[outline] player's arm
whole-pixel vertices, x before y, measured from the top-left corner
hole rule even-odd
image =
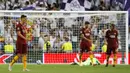
[[[92,41],[91,40],[85,37],[83,33],[83,30],[80,30],[80,37],[88,41]]]
[[[20,31],[17,31],[17,35],[19,36],[25,40],[26,40],[26,37],[23,36]]]
[[[84,34],[81,34],[81,38],[85,39],[86,40],[91,42],[91,40],[85,37]]]
[[[26,40],[26,37],[23,36],[20,31],[20,27],[18,25],[16,28],[17,35],[19,36],[25,40]]]

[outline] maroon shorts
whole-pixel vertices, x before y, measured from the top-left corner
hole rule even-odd
[[[16,43],[16,54],[27,54],[27,44]]]
[[[81,41],[80,46],[80,52],[82,53],[86,51],[84,50],[91,51],[91,46],[92,44],[88,42],[84,41]]]
[[[112,48],[108,47],[107,48],[106,54],[109,55],[111,55],[111,53],[116,54],[117,47],[110,47]]]

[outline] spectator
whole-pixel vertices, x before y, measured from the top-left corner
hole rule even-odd
[[[51,10],[52,8],[51,9],[51,4],[48,4],[47,10]]]
[[[63,27],[59,29],[58,33],[61,39],[62,41],[64,37],[64,31]]]
[[[93,23],[91,30],[94,38],[92,39],[97,40],[98,34],[98,24],[96,22],[94,25]]]
[[[72,33],[69,29],[66,29],[63,33],[63,38],[64,38],[68,37],[70,42],[71,39]]]
[[[58,9],[58,7],[56,3],[53,3],[51,8],[53,9],[51,10],[57,11]]]
[[[5,40],[5,44],[11,43],[9,44],[13,45],[13,40],[11,36],[11,28],[9,24],[8,23],[5,27],[5,33],[4,31]]]
[[[104,0],[102,0],[100,1],[99,10],[103,10],[104,11],[108,9],[106,8]]]
[[[101,48],[103,53],[106,53],[107,49],[107,43],[105,41],[103,45],[102,47],[103,48]]]
[[[64,6],[61,4],[65,4],[61,2],[63,2],[63,0],[0,0],[0,10],[36,10],[34,9],[39,10],[59,10],[60,6]],[[86,10],[123,10],[123,8],[125,0],[86,0],[87,2],[85,6],[87,7]],[[67,9],[70,10],[76,10],[74,9]],[[81,8],[80,10],[82,10]],[[27,6],[28,5],[30,6]],[[77,8],[76,9],[77,11]]]
[[[51,4],[56,3],[56,0],[47,0],[48,4],[53,5]]]
[[[105,36],[107,29],[105,25],[104,28],[103,27],[100,31],[99,29],[99,33],[98,37],[99,35],[100,47],[99,48],[101,48],[101,46],[102,46],[104,42]]]
[[[46,36],[45,34],[44,39],[46,39],[44,43],[43,51],[47,53],[49,53],[53,50],[51,50],[51,45],[49,37],[50,38],[47,34]]]
[[[38,42],[38,46],[41,51],[43,49],[44,41],[43,36],[43,32],[40,32],[40,36]]]
[[[5,24],[4,26],[4,21],[3,17],[0,17],[0,35],[2,35],[3,37],[4,33],[4,28]]]
[[[29,1],[26,1],[25,3],[25,7],[21,8],[21,10],[35,10],[35,7],[31,6],[33,5],[30,5]]]
[[[65,37],[65,42],[62,46],[62,51],[66,53],[71,53],[72,51],[72,44],[73,43],[69,42],[69,38],[67,37]]]
[[[14,46],[9,43],[5,45],[4,44],[4,49],[5,53],[13,53],[14,51]]]
[[[52,30],[50,33],[50,39],[51,47],[53,47],[54,42],[56,39],[55,33],[53,32],[56,32]]]
[[[0,35],[0,55],[4,54],[3,53],[4,42],[4,38]]]
[[[5,10],[5,8],[4,1],[2,0],[0,0],[0,10]]]
[[[124,3],[125,2],[121,2],[118,0],[112,0],[111,3],[111,10],[114,11],[119,11],[123,10],[123,6],[125,5],[123,5]]]
[[[61,48],[62,42],[59,35],[58,37],[57,35],[55,42],[54,40],[53,48],[52,52],[59,53],[57,52],[61,52]]]
[[[36,10],[42,11],[40,10],[46,11],[47,10],[46,6],[44,6],[41,2],[38,6],[37,4]]]
[[[21,3],[20,5],[19,0],[15,0],[13,6],[13,10],[19,10],[21,7]]]
[[[33,38],[34,36],[33,43],[33,48],[35,51],[38,47],[38,42],[40,34],[40,25],[36,24],[34,24],[33,31]]]
[[[13,7],[13,3],[11,3],[11,0],[8,0],[4,3],[6,4],[5,9],[8,10],[12,10]]]

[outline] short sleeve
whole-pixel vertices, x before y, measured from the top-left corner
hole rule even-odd
[[[16,28],[16,31],[20,31],[20,27],[18,25]]]
[[[83,34],[83,28],[80,29],[80,34]]]

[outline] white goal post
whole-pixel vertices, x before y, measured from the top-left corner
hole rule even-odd
[[[90,27],[92,28],[92,34],[94,39],[93,43],[96,47],[96,49],[94,51],[95,55],[98,54],[100,54],[101,55],[99,59],[102,63],[103,65],[105,62],[105,56],[101,48],[103,45],[103,41],[100,36],[99,33],[100,30],[105,27],[108,29],[110,23],[114,23],[119,31],[119,35],[120,45],[118,56],[118,64],[128,64],[128,56],[129,52],[128,47],[128,12],[126,11],[0,11],[0,21],[4,24],[0,24],[1,29],[0,27],[1,35],[5,38],[7,45],[8,40],[6,40],[9,37],[5,36],[5,28],[8,24],[10,27],[10,28],[14,28],[14,32],[15,30],[15,28],[13,26],[13,21],[17,23],[18,23],[19,19],[21,15],[26,15],[28,19],[28,27],[35,25],[33,24],[38,24],[39,28],[38,27],[39,30],[36,29],[36,31],[32,29],[32,35],[35,39],[37,37],[39,38],[28,43],[30,48],[28,52],[29,52],[28,61],[30,63],[34,63],[38,60],[41,60],[44,64],[57,63],[69,63],[73,62],[74,58],[75,58],[77,53],[79,53],[79,39],[80,41],[79,35],[79,31],[85,22],[85,21],[89,21],[91,25]],[[55,49],[54,44],[56,47],[56,43],[55,43],[58,36],[59,36],[60,42],[57,44],[61,46],[65,43],[64,40],[64,35],[65,37],[67,33],[67,36],[72,45],[72,50],[68,52],[68,51],[61,52],[62,47],[57,48],[57,46]],[[49,40],[45,40],[48,39],[45,37],[43,38],[44,44],[42,44],[43,46],[41,47],[41,43],[39,47],[39,41],[41,33],[42,31],[44,34],[44,36],[49,36]],[[44,48],[45,46],[45,41],[49,41],[51,46],[51,50],[48,54],[46,51],[48,51]],[[33,33],[37,31],[38,31],[39,31],[38,34],[39,36],[34,35]],[[8,58],[6,62],[9,63],[12,57],[10,58]],[[15,48],[15,41],[14,39],[12,44]],[[3,55],[6,54],[5,49],[2,51],[4,51]],[[15,34],[12,36],[16,38],[16,35]],[[53,35],[51,34],[55,34],[53,39],[52,37]],[[84,56],[88,56],[86,52]],[[60,56],[65,56],[65,58],[60,58],[62,57]],[[70,58],[66,58],[67,56]],[[20,62],[22,61],[17,61]]]

